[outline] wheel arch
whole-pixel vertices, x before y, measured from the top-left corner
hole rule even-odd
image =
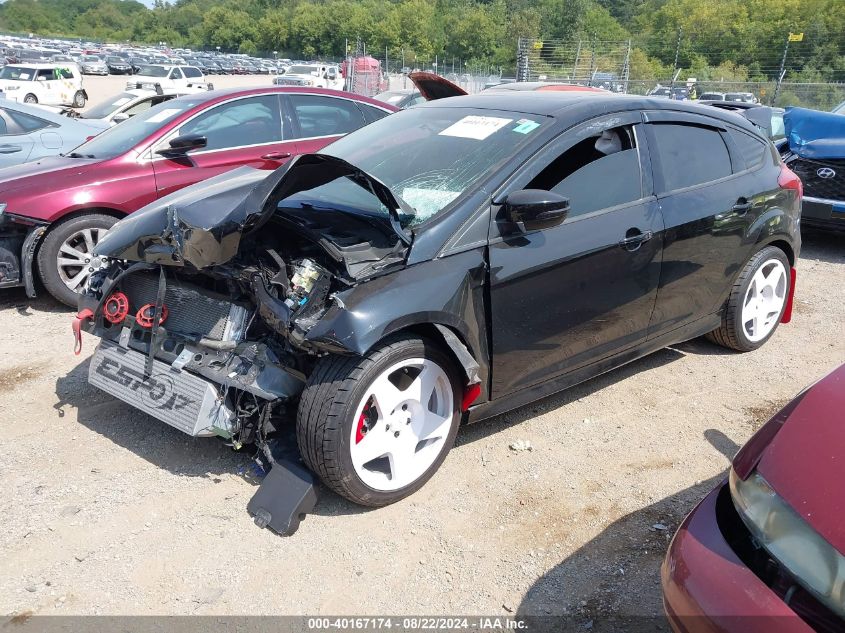
[[[786,255],[791,267],[795,267],[796,259],[795,251],[790,243],[779,235],[770,240],[762,242],[758,244],[759,247],[755,253],[768,246],[773,246],[783,251]]]

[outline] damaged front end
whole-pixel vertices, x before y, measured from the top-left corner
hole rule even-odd
[[[89,367],[90,383],[192,436],[218,435],[235,445],[257,444],[266,461],[273,461],[265,439],[295,414],[295,403],[319,355],[343,352],[336,344],[309,340],[308,333],[330,309],[344,308],[338,294],[358,284],[403,266],[411,239],[399,224],[404,205],[383,184],[338,158],[306,154],[272,174],[243,168],[196,185],[136,212],[118,224],[99,242],[96,253],[106,264],[91,277],[80,303],[75,328],[80,346],[82,329],[102,339]],[[331,184],[350,188],[354,207],[326,203],[320,189]]]
[[[0,204],[0,288],[24,287],[29,298],[35,297],[35,286],[33,272],[33,263],[37,246],[47,230],[46,223],[7,212],[4,204]]]

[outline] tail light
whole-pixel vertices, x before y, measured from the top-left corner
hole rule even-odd
[[[800,200],[803,196],[803,185],[800,179],[787,165],[782,163],[780,167],[780,173],[778,177],[778,184],[781,189],[791,189],[797,191]]]

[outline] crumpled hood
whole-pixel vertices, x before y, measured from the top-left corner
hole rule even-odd
[[[80,173],[80,168],[98,162],[100,159],[78,159],[59,156],[53,156],[40,159],[36,161],[8,167],[0,169],[0,193],[13,192],[33,185],[40,190],[44,188],[46,175],[49,174],[49,183],[55,188],[63,187],[66,180],[75,178]],[[93,126],[87,123],[92,129],[92,133],[104,126],[99,125]]]
[[[237,251],[247,217],[254,214],[245,203],[257,184],[268,177],[268,171],[242,167],[185,188],[146,206],[117,223],[96,246],[95,252],[98,256],[182,267],[187,261],[197,269],[223,263],[233,257]]]
[[[383,221],[407,244],[411,242],[398,225],[398,210],[404,206],[383,183],[339,158],[320,154],[306,154],[297,157],[271,173],[247,167],[240,168],[188,187],[147,206],[118,222],[96,246],[95,253],[99,256],[173,266],[188,266],[199,269],[226,263],[236,255],[243,236],[258,229],[277,211],[276,202],[300,192],[308,190],[344,176],[369,188],[392,213],[390,220]]]
[[[845,464],[845,364],[806,391],[797,405],[762,455],[757,467],[758,471],[782,498],[810,525],[841,553],[845,554],[845,489],[842,485],[842,475]]]
[[[841,115],[802,108],[793,107],[787,109],[783,117],[786,135],[790,151],[803,158],[812,159],[845,159],[845,116]]]

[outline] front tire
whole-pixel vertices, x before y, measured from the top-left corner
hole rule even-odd
[[[445,459],[454,442],[460,419],[460,380],[451,359],[430,341],[414,336],[404,335],[393,338],[363,357],[329,356],[319,361],[302,394],[297,415],[297,441],[304,461],[333,491],[358,504],[375,507],[391,504],[415,492],[428,481]]]
[[[36,104],[38,103],[38,99],[35,95],[30,93],[26,95],[24,99],[24,103],[31,104]]]
[[[77,91],[74,96],[73,101],[73,108],[83,108],[86,103],[86,99],[84,93],[81,91]]]
[[[772,246],[764,248],[755,254],[745,266],[735,282],[726,305],[721,326],[707,335],[710,340],[724,347],[743,352],[755,350],[763,345],[774,333],[782,317],[791,288],[791,266],[786,254],[781,250]]]
[[[78,295],[82,290],[87,279],[96,267],[92,254],[95,245],[118,220],[114,217],[102,214],[87,214],[68,219],[54,225],[47,234],[39,250],[37,259],[40,277],[48,292],[59,301],[71,307],[76,307]]]

